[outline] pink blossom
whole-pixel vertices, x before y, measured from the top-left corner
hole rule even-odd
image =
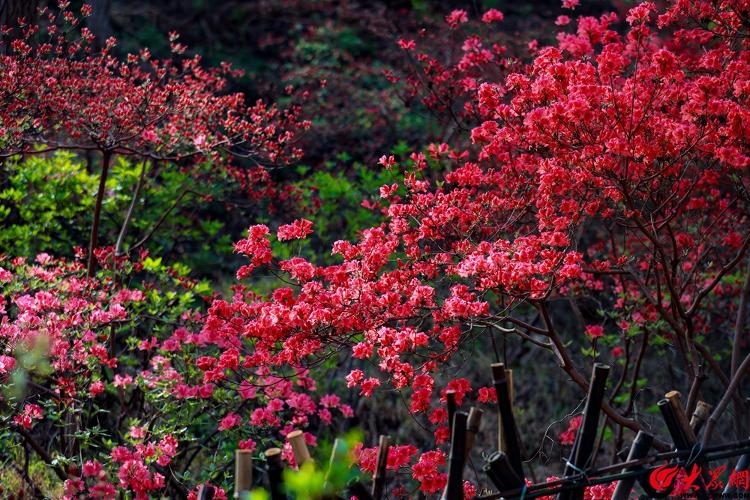
[[[240,425],[242,420],[239,414],[234,413],[230,413],[223,417],[218,426],[218,430],[222,431],[231,429]]]
[[[286,241],[294,239],[303,239],[312,234],[312,226],[314,224],[310,221],[305,219],[297,219],[291,224],[280,226],[277,232],[277,238],[281,241]]]

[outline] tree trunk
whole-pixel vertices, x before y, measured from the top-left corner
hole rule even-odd
[[[102,159],[102,168],[100,176],[100,180],[95,204],[94,215],[94,219],[92,225],[88,250],[87,276],[90,278],[93,277],[96,267],[96,260],[94,252],[98,244],[98,236],[104,192],[106,188],[106,182],[112,154],[110,151],[104,151]]]

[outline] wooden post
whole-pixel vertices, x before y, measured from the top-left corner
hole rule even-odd
[[[303,431],[299,430],[294,430],[287,434],[286,439],[291,445],[296,463],[298,467],[302,467],[303,464],[307,462],[313,462],[305,441]]]
[[[502,365],[505,373],[509,395],[511,410],[513,410],[515,396],[513,380],[513,370],[504,368],[504,364],[500,363],[497,363],[498,367],[496,369],[493,364],[493,374],[495,369],[499,370]],[[503,430],[502,419],[498,418],[498,450],[503,451],[507,453],[507,445],[504,431]]]
[[[639,431],[634,440],[627,457],[626,461],[637,460],[645,457],[650,449],[654,436],[643,431]],[[626,478],[619,481],[613,495],[612,500],[628,500],[630,497],[630,493],[635,483],[635,478]],[[623,472],[638,470],[641,467],[631,467],[625,469]]]
[[[465,460],[468,461],[475,442],[476,436],[479,432],[483,411],[480,409],[475,407],[471,407],[468,416],[467,422],[466,445],[466,449]]]
[[[387,461],[390,444],[390,436],[380,436],[375,472],[373,477],[372,496],[375,500],[380,500],[383,496],[385,490],[387,470]]]
[[[446,402],[448,417],[448,421],[449,431],[452,436],[453,422],[454,416],[457,410],[457,406],[455,396],[455,390],[446,390]]]
[[[283,480],[283,466],[281,457],[282,453],[282,450],[278,448],[269,448],[264,454],[268,464],[268,475],[269,489],[271,500],[286,500],[286,494],[284,493]]]
[[[198,500],[213,500],[215,493],[215,489],[212,485],[205,484],[200,487],[197,497]]]
[[[690,422],[690,425],[695,435],[697,435],[704,424],[709,417],[713,408],[712,406],[707,403],[703,401],[698,401],[696,408],[692,415]]]
[[[665,399],[661,399],[657,404],[661,412],[669,433],[672,438],[675,448],[679,450],[685,450],[690,448],[687,438],[674,413],[673,408],[669,400]]]
[[[252,454],[250,450],[235,450],[235,475],[234,498],[238,499],[242,497],[243,494],[249,494],[252,487]]]
[[[518,476],[510,463],[506,454],[500,451],[490,454],[482,468],[492,482],[501,494],[504,491],[519,488],[523,486],[523,481]]]
[[[525,477],[523,471],[520,449],[520,441],[513,413],[508,385],[507,374],[503,364],[498,363],[491,365],[493,376],[493,385],[495,389],[497,397],[497,401],[503,432],[505,436],[505,452],[517,475],[523,480]]]
[[[466,434],[468,415],[463,412],[456,412],[454,416],[453,429],[449,456],[447,485],[443,494],[443,500],[463,500],[463,469],[465,464]]]
[[[577,433],[569,463],[565,469],[565,476],[573,475],[577,470],[587,468],[595,444],[602,402],[603,402],[607,379],[610,369],[607,364],[595,363],[592,372],[586,404],[581,425]],[[584,487],[558,493],[557,500],[582,500],[584,492]]]
[[[678,424],[682,428],[686,438],[691,445],[696,442],[696,436],[692,428],[684,411],[680,398],[680,393],[677,391],[670,391],[665,394],[665,398],[669,401]]]
[[[665,398],[661,400],[657,403],[676,449],[682,451],[691,450],[696,441],[692,429],[689,425],[682,421],[676,412],[671,401]],[[697,483],[698,489],[696,496],[700,499],[708,499],[709,497],[706,487],[706,476],[702,474]],[[696,461],[699,465],[703,465],[700,461]],[[682,426],[687,424],[687,428]],[[708,471],[703,471],[706,475]],[[689,433],[687,429],[691,429]],[[692,440],[689,436],[692,435]]]

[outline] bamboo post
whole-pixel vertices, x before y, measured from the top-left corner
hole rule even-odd
[[[372,496],[375,500],[380,500],[383,496],[385,490],[387,470],[387,461],[390,444],[390,436],[380,436],[377,457],[375,473],[373,477],[372,492],[371,490]]]
[[[602,402],[603,402],[607,379],[610,370],[610,366],[600,363],[595,363],[593,368],[582,422],[575,439],[570,461],[566,467],[564,475],[568,476],[587,467],[595,444]],[[582,487],[562,492],[557,496],[557,500],[579,500],[583,498],[584,488]]]
[[[283,478],[282,450],[278,448],[271,448],[265,451],[264,455],[268,463],[268,477],[270,496],[271,500],[286,500],[286,494],[284,493]]]
[[[197,500],[213,500],[215,493],[215,489],[212,485],[205,484],[200,487],[197,497]]]
[[[453,422],[454,416],[457,410],[457,406],[455,396],[455,390],[446,390],[446,402],[448,417],[448,421],[449,431],[452,435],[453,426]]]
[[[483,411],[480,409],[475,407],[471,407],[469,412],[467,421],[466,444],[465,460],[468,461],[471,452],[474,446],[475,440],[480,428]]]
[[[696,408],[692,415],[690,422],[690,425],[693,431],[696,436],[709,417],[713,408],[711,405],[703,401],[698,401]]]
[[[505,438],[505,452],[517,475],[523,480],[525,477],[523,471],[520,449],[520,441],[513,413],[508,384],[507,373],[502,363],[491,364],[493,379],[493,385],[495,389],[497,397],[497,402],[500,415],[500,420]]]
[[[505,372],[505,376],[507,383],[511,408],[512,411],[515,399],[513,379],[513,370],[504,368],[504,364],[498,363],[497,365],[502,365]],[[504,431],[503,430],[502,420],[498,418],[498,450],[507,452],[507,445]]]
[[[669,400],[665,399],[661,399],[657,404],[661,412],[669,433],[672,438],[674,445],[677,450],[685,450],[690,448],[687,438],[675,414],[672,406]]]
[[[499,492],[515,489],[519,488],[523,486],[523,481],[519,478],[508,459],[507,455],[504,452],[498,451],[491,454],[487,459],[482,468]]]
[[[304,437],[303,431],[299,430],[294,430],[287,434],[286,439],[290,443],[297,466],[301,468],[304,463],[313,461],[307,447]]]
[[[665,397],[670,403],[677,422],[683,430],[686,438],[691,445],[696,442],[696,436],[692,428],[684,411],[680,398],[680,392],[672,390],[666,393]]]
[[[626,461],[638,460],[646,456],[653,442],[654,436],[643,431],[639,431],[633,442],[628,455]],[[627,478],[619,481],[613,495],[612,500],[629,500],[630,494],[635,482],[635,478]],[[640,469],[640,467],[631,467],[626,469],[622,472],[627,472]]]
[[[468,415],[464,412],[456,412],[454,416],[453,429],[449,456],[447,485],[442,496],[443,500],[463,500],[463,470],[465,462],[466,438],[466,434]]]
[[[664,398],[657,403],[676,449],[681,451],[690,450],[695,445],[696,441],[691,427],[686,423],[686,419],[683,421],[675,410],[673,404],[670,399]],[[703,474],[698,483],[698,489],[697,496],[700,500],[709,498],[705,484],[705,477]],[[693,438],[691,441],[690,434]]]
[[[249,494],[252,487],[252,454],[250,450],[243,450],[237,449],[235,452],[235,475],[234,498],[241,498],[245,494]]]

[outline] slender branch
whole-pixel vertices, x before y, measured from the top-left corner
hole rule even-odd
[[[689,391],[688,398],[686,403],[685,412],[688,415],[692,415],[695,410],[697,404],[700,387],[707,377],[703,371],[702,364],[699,370],[694,377]]]
[[[181,193],[178,197],[166,211],[162,215],[156,223],[141,240],[134,244],[129,250],[132,251],[137,249],[144,245],[159,228],[170,214],[187,194],[193,194],[198,196],[202,196],[201,193],[188,189]]]
[[[732,347],[730,376],[733,377],[736,375],[741,353],[741,349],[744,339],[748,308],[748,303],[750,300],[750,259],[748,259],[747,275],[745,278],[745,282],[741,292],[735,325],[735,332]],[[734,414],[738,416],[742,414],[743,406],[741,398],[734,398]],[[737,416],[734,420],[735,430],[738,435],[743,435],[744,431],[742,422]]]
[[[53,465],[53,459],[47,452],[31,435],[27,430],[19,426],[15,426],[15,429],[24,439],[46,464],[50,466],[59,478],[64,481],[68,479],[68,477],[64,470],[58,465]]]
[[[705,428],[701,445],[706,448],[717,422],[724,412],[730,401],[734,396],[746,371],[750,368],[750,354],[748,354],[738,368],[722,398],[708,419]]]
[[[131,221],[134,209],[136,204],[145,179],[145,174],[147,170],[147,163],[144,159],[142,163],[139,179],[136,184],[132,198],[118,236],[115,248],[114,256],[117,257],[121,255],[121,249]]]
[[[555,331],[551,322],[546,304],[539,302],[538,306],[551,340],[554,346],[554,350],[557,354],[561,367],[571,378],[580,387],[587,392],[589,385],[585,377],[578,372],[573,365],[572,360],[563,343]],[[618,413],[613,407],[604,401],[601,406],[604,413],[614,422],[621,426],[626,427],[636,432],[643,428],[637,421],[626,418]],[[669,445],[661,440],[655,440],[653,446],[660,451],[669,449]]]
[[[94,253],[98,243],[98,237],[102,206],[104,194],[112,153],[111,151],[107,150],[103,152],[102,163],[102,167],[95,204],[94,213],[94,219],[92,225],[89,243],[88,252],[87,275],[89,278],[93,277],[96,267],[96,259]]]
[[[698,293],[686,314],[689,316],[693,315],[703,298],[711,292],[725,275],[733,269],[743,258],[750,242],[750,234],[745,239],[741,247],[735,257],[723,267],[711,282],[702,289]]]
[[[735,332],[732,349],[731,366],[730,377],[736,374],[740,360],[740,356],[741,346],[744,334],[747,319],[748,307],[750,300],[750,257],[748,260],[747,274],[743,288],[740,297],[740,301],[737,313],[735,325]]]

